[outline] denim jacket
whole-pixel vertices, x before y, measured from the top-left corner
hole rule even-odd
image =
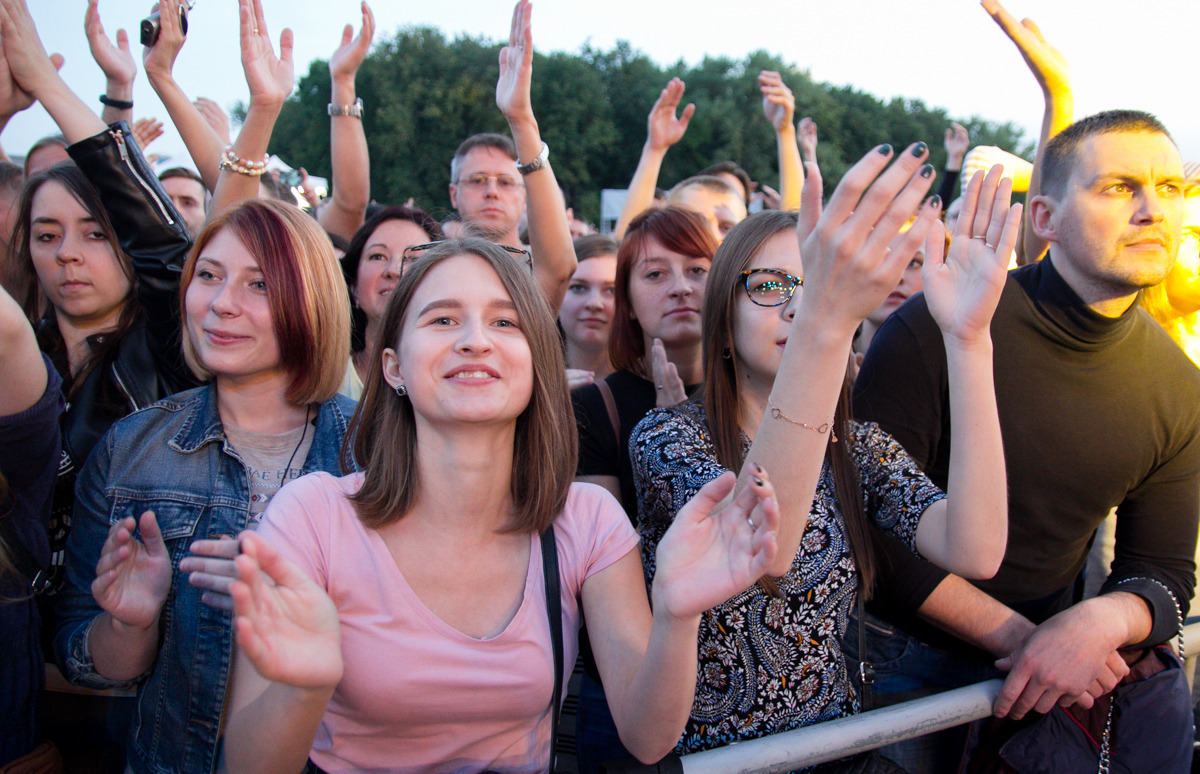
[[[139,685],[127,751],[129,766],[138,774],[209,774],[216,770],[234,641],[231,613],[201,604],[201,590],[191,586],[177,568],[193,540],[236,535],[249,525],[250,490],[244,464],[225,438],[212,386],[204,386],[166,398],[117,422],[98,444],[79,476],[73,526],[67,545],[67,583],[59,596],[55,646],[60,665],[72,683],[98,689]],[[159,619],[160,645],[157,659],[147,674],[126,683],[109,680],[96,673],[88,645],[89,630],[102,612],[90,592],[100,551],[112,524],[128,516],[139,517],[145,511],[154,510],[174,569],[171,586]],[[354,403],[337,395],[319,406],[312,443],[302,471],[340,474],[339,451]]]

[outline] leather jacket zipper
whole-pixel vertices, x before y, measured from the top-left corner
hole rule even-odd
[[[113,376],[119,387],[127,399],[133,411],[137,411],[141,408],[121,377],[115,361],[111,368]]]
[[[132,176],[139,184],[157,207],[165,221],[170,225],[174,225],[174,220],[153,187],[144,180],[130,158],[123,133],[113,128],[110,132],[114,138],[122,160],[128,168]]]

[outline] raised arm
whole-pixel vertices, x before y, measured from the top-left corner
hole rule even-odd
[[[674,77],[663,90],[652,108],[648,118],[648,136],[636,169],[628,189],[626,199],[614,230],[614,237],[621,240],[631,220],[651,205],[663,160],[669,148],[682,138],[695,111],[694,103],[687,104],[677,117],[676,112],[685,90],[684,81]]]
[[[785,574],[797,554],[830,438],[828,430],[846,374],[852,338],[859,324],[895,286],[907,262],[899,259],[913,254],[936,217],[936,207],[922,207],[914,227],[900,235],[901,227],[918,208],[932,182],[933,168],[924,163],[929,150],[919,142],[900,153],[888,168],[894,152],[888,144],[872,150],[846,173],[813,229],[810,209],[821,205],[804,200],[800,217],[804,288],[791,299],[792,329],[804,334],[789,336],[770,396],[739,477],[739,490],[751,483],[757,466],[789,473],[775,481],[782,517],[778,555],[767,571],[776,577]]]
[[[350,239],[362,224],[370,200],[369,157],[361,113],[341,112],[331,116],[332,198],[319,214],[319,223],[328,231]],[[353,28],[349,24],[344,28],[340,47],[334,52],[329,64],[332,86],[331,106],[336,111],[340,109],[361,110],[356,104],[357,97],[355,85],[356,73],[370,50],[375,24],[373,13],[365,1],[361,4],[362,26],[357,37],[353,36]]]
[[[223,145],[222,140],[173,78],[173,65],[186,39],[179,21],[180,0],[159,0],[160,34],[154,45],[143,49],[143,66],[150,84],[165,106],[169,116],[180,135],[207,189],[215,190],[219,175],[219,167]]]
[[[524,175],[530,245],[533,259],[535,277],[552,309],[558,309],[565,295],[567,285],[576,267],[576,259],[563,197],[550,164],[544,161],[540,168]],[[532,108],[530,96],[533,52],[531,26],[531,5],[529,0],[520,0],[514,9],[509,42],[500,52],[500,74],[496,89],[496,103],[507,120],[517,149],[519,165],[527,165],[539,158],[544,146]]]
[[[1007,533],[1007,482],[994,385],[990,322],[1005,282],[1007,260],[1016,242],[1022,206],[1010,207],[1011,181],[1002,177],[1003,168],[997,165],[985,177],[977,172],[966,189],[963,208],[949,253],[943,259],[944,233],[941,223],[935,224],[926,241],[923,274],[925,293],[930,312],[942,331],[947,357],[951,413],[958,419],[951,425],[952,443],[946,499],[934,503],[922,515],[915,542],[921,554],[945,569],[967,577],[986,578],[994,576],[1004,557]]]
[[[123,121],[133,124],[132,102],[133,98],[133,85],[137,72],[136,65],[131,52],[126,29],[117,29],[116,45],[108,38],[100,18],[97,0],[89,0],[85,18],[85,31],[92,56],[106,76],[106,87],[103,101],[105,105],[100,118],[107,124]]]
[[[55,62],[46,53],[24,0],[0,0],[0,25],[2,29],[4,52],[11,75],[19,88],[41,103],[56,123],[68,141],[72,143],[94,136],[107,128],[103,122],[66,84],[57,72],[62,60]]]
[[[947,154],[947,158],[938,194],[947,205],[954,200],[956,188],[963,171],[963,163],[970,144],[969,134],[966,128],[957,122],[951,122],[950,126],[945,130],[944,145]]]
[[[1042,155],[1047,142],[1072,123],[1074,110],[1067,60],[1059,51],[1048,43],[1036,24],[1028,18],[1018,21],[996,0],[982,0],[982,6],[1016,46],[1042,90],[1044,102],[1043,120],[1027,200],[1040,193],[1040,175]],[[1050,244],[1034,233],[1028,211],[1017,248],[1017,264],[1022,265],[1038,261],[1045,253]]]
[[[279,57],[274,53],[260,0],[239,0],[240,18],[240,42],[242,62],[250,94],[246,117],[231,150],[233,157],[222,160],[220,175],[211,206],[210,217],[238,203],[258,196],[259,178],[265,169],[266,153],[273,128],[285,100],[293,88],[292,31],[286,28],[281,32]]]
[[[775,130],[777,138],[781,198],[780,209],[787,211],[799,211],[804,177],[799,146],[797,142],[796,128],[793,124],[795,101],[793,93],[784,83],[780,74],[774,71],[763,71],[757,76],[762,94],[764,114]]]
[[[47,385],[47,371],[33,329],[20,306],[9,294],[4,287],[0,285],[0,361],[5,364],[5,374],[0,387],[0,416],[10,416],[27,410],[41,399]]]
[[[14,115],[30,107],[35,100],[32,95],[20,87],[13,78],[6,59],[0,54],[0,134]],[[61,68],[63,61],[62,57],[56,54],[50,57],[56,69]],[[11,161],[7,154],[0,147],[0,160]],[[2,35],[0,35],[0,47],[2,47]]]

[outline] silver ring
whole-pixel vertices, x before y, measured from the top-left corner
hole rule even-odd
[[[663,385],[656,385],[656,389],[660,391],[664,389]]]
[[[975,239],[977,239],[984,240],[986,245],[986,235],[974,235],[970,238]]]
[[[746,519],[748,523],[751,527],[752,529],[756,529],[757,525],[755,524],[750,516],[747,516]]]
[[[994,250],[996,247],[996,245],[994,245],[985,241],[985,246],[990,249]]]

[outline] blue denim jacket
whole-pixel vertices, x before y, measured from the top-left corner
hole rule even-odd
[[[98,689],[139,685],[127,752],[129,765],[138,774],[209,774],[217,769],[222,718],[232,664],[233,634],[231,614],[200,603],[201,590],[191,586],[177,568],[193,540],[236,535],[248,526],[250,494],[244,463],[226,442],[212,387],[204,386],[169,397],[117,422],[93,451],[78,479],[73,525],[67,544],[67,583],[59,597],[55,647],[60,665],[72,683]],[[89,630],[102,612],[90,592],[99,555],[111,525],[128,516],[138,517],[147,509],[155,512],[174,570],[171,587],[160,617],[160,651],[151,670],[136,680],[121,683],[97,675],[87,643]],[[355,403],[339,395],[320,405],[304,472],[327,471],[339,476],[339,450]]]

